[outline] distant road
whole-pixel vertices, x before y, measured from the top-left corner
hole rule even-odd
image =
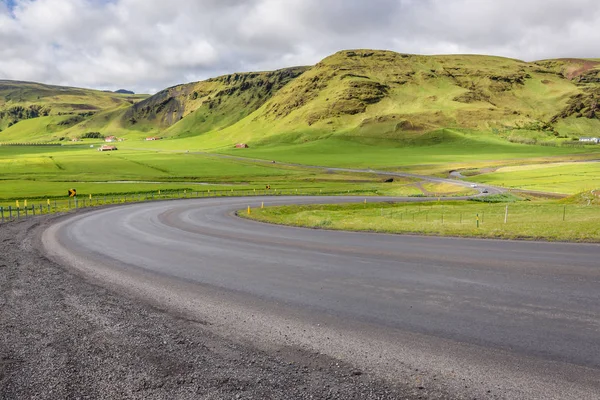
[[[326,231],[270,225],[237,218],[231,212],[251,206],[282,204],[356,202],[356,197],[204,199],[137,204],[94,211],[67,219],[44,232],[44,244],[50,256],[134,295],[164,307],[200,317],[211,322],[215,330],[248,338],[260,346],[290,345],[321,352],[391,380],[412,384],[417,380],[457,395],[484,398],[600,399],[600,249],[599,245],[444,238]],[[380,198],[376,200],[414,201],[419,199]]]

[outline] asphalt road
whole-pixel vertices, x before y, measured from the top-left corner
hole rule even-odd
[[[138,204],[95,211],[69,218],[45,231],[43,239],[48,255],[89,275],[170,310],[199,315],[211,322],[216,331],[253,342],[258,346],[295,346],[310,351],[318,351],[396,383],[429,387],[462,398],[600,399],[600,249],[599,245],[462,239],[325,231],[267,225],[234,217],[233,211],[250,206],[290,203],[360,201],[355,198],[291,198],[207,199]]]

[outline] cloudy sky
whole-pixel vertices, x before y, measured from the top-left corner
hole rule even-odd
[[[423,54],[462,53],[494,54],[528,60],[559,57],[600,57],[600,6],[596,0],[0,0],[0,79],[25,80],[111,90],[122,88],[151,93],[174,84],[198,80],[229,72],[274,69],[288,66],[313,64],[335,51],[352,48],[375,48]]]

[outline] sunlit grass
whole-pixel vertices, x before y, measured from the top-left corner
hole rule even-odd
[[[600,207],[596,205],[566,204],[555,202],[480,203],[464,202],[403,203],[397,204],[364,202],[357,200],[357,204],[330,205],[290,206],[272,207],[254,210],[251,215],[246,217],[265,222],[314,228],[395,233],[515,239],[537,239],[567,241],[600,242]]]

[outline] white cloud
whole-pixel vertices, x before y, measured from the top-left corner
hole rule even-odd
[[[600,9],[594,0],[383,0],[44,0],[15,0],[13,8],[0,1],[0,78],[38,81],[106,89],[129,88],[140,92],[163,88],[174,84],[240,70],[262,70],[302,64],[311,64],[336,51],[348,48],[385,48],[402,52],[433,54],[438,53],[486,53],[531,60],[558,57],[600,57]]]

